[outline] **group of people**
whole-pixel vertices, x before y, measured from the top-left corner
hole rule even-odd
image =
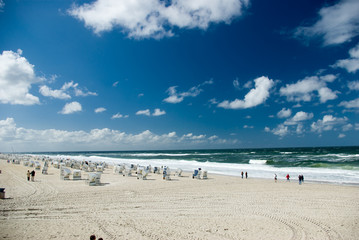
[[[246,171],[245,173],[245,177],[247,180],[248,176],[248,173]],[[242,180],[244,176],[243,170],[241,173]]]
[[[304,183],[304,176],[303,175],[300,175],[298,176],[299,182],[300,185],[303,181]],[[289,183],[290,179],[290,175],[288,173],[286,176],[286,179]],[[276,183],[277,181],[277,174],[274,174],[274,179]]]
[[[30,177],[31,177],[31,181],[34,181],[35,173],[35,172],[33,169],[30,173],[29,169],[27,172],[27,180],[30,181]]]

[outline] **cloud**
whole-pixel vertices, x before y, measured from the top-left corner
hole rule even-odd
[[[73,101],[75,102],[67,103],[59,113],[64,114],[71,114],[77,112],[82,111],[82,107],[80,103],[75,101]]]
[[[234,101],[230,102],[226,100],[218,104],[218,107],[221,107],[227,109],[242,109],[251,108],[259,105],[265,102],[269,96],[269,90],[274,86],[274,82],[267,77],[262,76],[254,80],[255,84],[255,88],[252,89],[245,95],[244,100],[240,100],[236,99]]]
[[[119,113],[115,114],[110,118],[112,119],[127,118],[130,116],[128,115],[123,115]]]
[[[175,28],[181,28],[192,29],[197,28],[206,30],[211,23],[218,23],[223,22],[228,24],[234,19],[241,15],[243,10],[248,4],[249,0],[214,0],[202,1],[180,0],[172,1],[150,0],[145,1],[137,0],[126,1],[108,0],[97,0],[91,3],[86,3],[80,6],[75,5],[67,12],[72,16],[84,22],[86,27],[90,28],[97,34],[104,32],[111,31],[115,28],[119,28],[131,38],[135,38],[139,39],[146,38],[158,38],[169,37],[174,35],[172,31]]]
[[[334,130],[332,129],[336,126],[344,125],[346,124],[348,120],[346,117],[340,118],[334,117],[331,115],[325,115],[321,121],[321,119],[316,122],[313,122],[311,126],[311,130],[314,132],[322,133],[323,131],[327,131]]]
[[[265,127],[265,129],[263,129],[267,132],[270,132],[274,134],[275,135],[282,137],[283,137],[289,133],[289,131],[288,126],[286,126],[283,124],[279,124],[277,127],[271,130],[269,127]]]
[[[166,113],[166,112],[161,110],[157,108],[153,111],[155,112],[151,115],[155,116],[159,116],[167,114]]]
[[[327,87],[327,82],[333,82],[337,77],[329,73],[329,75],[321,76],[320,77],[316,76],[307,77],[293,84],[286,84],[286,86],[280,88],[280,96],[286,96],[288,101],[296,101],[298,102],[303,101],[307,102],[311,101],[314,96],[314,92],[317,92],[321,103],[325,103],[326,101],[336,99],[337,97],[337,92],[333,92],[332,90]]]
[[[100,107],[98,108],[97,108],[93,111],[96,113],[100,113],[106,111],[106,108]]]
[[[203,90],[201,87],[205,85],[209,85],[213,84],[213,80],[209,80],[202,83],[189,89],[188,91],[179,93],[176,91],[177,86],[172,86],[168,88],[166,92],[169,94],[169,97],[165,98],[163,101],[174,104],[179,103],[183,101],[185,97],[195,97],[199,95]]]
[[[162,134],[156,134],[148,130],[133,134],[107,128],[99,129],[93,129],[89,131],[68,131],[53,129],[28,129],[16,126],[14,118],[8,118],[4,120],[0,120],[0,151],[11,151],[12,146],[18,151],[48,151],[91,150],[95,149],[112,150],[116,150],[121,149],[125,150],[132,149],[159,149],[179,147],[186,148],[192,147],[201,148],[211,146],[215,147],[230,146],[238,142],[235,140],[222,139],[216,136],[207,137],[203,134],[195,135],[191,133],[180,136],[177,136],[176,132],[172,131]]]
[[[140,110],[136,112],[136,115],[143,115],[150,116],[151,114],[149,109],[145,109],[147,110]]]
[[[84,91],[78,88],[79,83],[75,83],[73,81],[64,83],[61,89],[56,90],[52,90],[52,89],[45,85],[44,85],[40,87],[39,91],[43,96],[56,98],[59,99],[69,99],[71,98],[70,94],[70,90],[73,89],[75,97],[76,96],[83,96],[81,97],[90,96],[97,96],[97,93],[94,92]]]
[[[3,0],[0,0],[0,12],[2,12],[4,7],[5,7],[5,2],[4,4]]]
[[[62,89],[58,90],[53,90],[48,87],[49,86],[44,85],[40,87],[39,91],[43,96],[56,98],[59,99],[69,99],[72,97],[69,94],[65,93]]]
[[[137,115],[154,116],[159,116],[164,115],[167,113],[163,110],[158,109],[160,108],[156,108],[152,114],[151,113],[149,109],[143,110],[138,111],[136,114]]]
[[[301,111],[299,112],[297,112],[292,118],[285,121],[284,124],[285,125],[296,125],[303,121],[305,121],[313,118],[313,113],[308,113]]]
[[[0,55],[0,102],[4,104],[32,105],[40,103],[39,98],[33,95],[28,91],[31,89],[32,84],[38,83],[44,81],[44,78],[36,76],[34,69],[34,65],[30,64],[26,58],[22,57],[22,50],[19,49],[17,52],[9,51],[3,51]]]
[[[290,116],[292,113],[291,109],[282,108],[282,110],[277,113],[277,117],[280,118],[286,118],[290,117]]]
[[[353,82],[348,82],[348,88],[351,90],[359,91],[359,81],[351,81]]]
[[[346,69],[349,73],[356,73],[357,70],[359,70],[359,44],[357,44],[356,47],[352,48],[349,52],[350,58],[346,59],[339,60],[331,67],[337,68],[337,67]]]
[[[119,81],[115,81],[117,82],[114,82],[112,86],[114,87],[118,87],[117,86],[119,83]]]
[[[341,106],[342,106],[346,108],[359,108],[359,98],[349,101],[343,101],[338,105]]]
[[[308,39],[316,37],[323,37],[323,44],[324,46],[341,44],[349,41],[353,38],[359,35],[359,29],[358,31],[359,21],[359,1],[355,0],[343,0],[332,6],[323,7],[319,12],[319,17],[318,21],[311,26],[300,26],[295,30],[294,37]]]

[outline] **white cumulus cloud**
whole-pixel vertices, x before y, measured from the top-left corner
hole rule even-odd
[[[329,100],[337,99],[337,92],[333,91],[327,87],[327,83],[335,80],[336,76],[329,74],[330,75],[320,76],[321,77],[315,76],[307,77],[293,84],[286,84],[286,86],[280,88],[280,96],[286,96],[288,101],[296,101],[298,102],[303,101],[308,102],[312,100],[315,95],[316,91],[321,103],[325,103]]]
[[[292,113],[291,109],[282,108],[282,110],[277,113],[277,117],[280,118],[286,118],[290,117]]]
[[[270,95],[269,91],[274,85],[274,81],[270,79],[267,77],[262,76],[254,80],[256,86],[252,89],[245,95],[244,100],[235,99],[234,101],[230,102],[226,100],[218,104],[218,107],[221,107],[227,109],[242,109],[251,108],[259,105],[265,102],[269,96]]]
[[[308,113],[301,111],[299,112],[297,112],[292,118],[285,121],[284,124],[285,125],[296,125],[303,121],[305,121],[313,118],[313,113]]]
[[[215,147],[226,146],[232,146],[237,143],[237,140],[230,140],[224,139],[214,136],[208,137],[204,134],[197,135],[191,134],[186,134],[182,136],[177,136],[176,132],[172,131],[168,133],[160,134],[156,134],[148,130],[143,131],[135,134],[129,133],[107,128],[95,129],[88,131],[79,130],[75,131],[71,131],[52,129],[28,129],[17,126],[13,118],[7,118],[4,120],[0,120],[0,151],[11,151],[12,147],[19,151],[49,151],[90,150],[97,149],[110,150],[121,149],[125,150],[132,149],[151,149],[181,147],[186,148],[195,146],[199,148],[211,146]]]
[[[3,51],[0,55],[0,102],[6,104],[32,105],[40,103],[39,98],[33,95],[29,92],[33,84],[38,83],[44,80],[44,78],[36,76],[34,69],[34,65],[30,64],[26,58],[22,57],[22,50],[19,49],[17,52],[9,51]]]
[[[73,101],[75,102],[67,103],[59,113],[64,114],[71,114],[77,112],[82,111],[82,107],[80,103],[75,101]]]
[[[359,98],[349,101],[343,101],[338,105],[341,106],[342,106],[346,108],[359,108]]]
[[[359,70],[359,44],[357,44],[357,46],[351,49],[350,50],[349,52],[350,58],[346,59],[339,60],[331,67],[338,67],[346,69],[349,73],[356,73],[357,70]]]
[[[331,45],[341,44],[349,41],[355,37],[359,35],[359,13],[359,0],[340,0],[337,4],[330,6],[326,6],[320,9],[319,14],[319,19],[314,25],[310,26],[301,26],[296,29],[294,36],[298,38],[303,38],[323,37],[324,42],[322,44],[326,46]]]
[[[340,118],[335,117],[331,115],[326,115],[322,118],[324,119],[320,119],[316,122],[313,122],[311,126],[311,130],[314,132],[316,132],[320,133],[324,131],[329,131],[334,129],[334,127],[338,126],[342,126],[347,124],[348,119],[346,117]]]
[[[150,0],[97,0],[91,3],[85,3],[79,6],[75,5],[68,11],[70,15],[84,22],[86,27],[90,28],[97,34],[119,28],[131,38],[161,38],[167,36],[173,36],[173,28],[186,28],[191,29],[196,28],[203,29],[207,29],[210,24],[223,22],[228,24],[235,18],[241,15],[244,7],[248,5],[249,0],[187,0],[176,0],[172,1]]]

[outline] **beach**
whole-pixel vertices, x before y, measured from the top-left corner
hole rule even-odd
[[[235,176],[225,176],[208,173],[208,179],[193,179],[187,171],[182,177],[171,176],[171,181],[162,180],[162,175],[150,173],[146,181],[133,176],[126,177],[113,173],[111,166],[105,170],[101,177],[101,186],[90,186],[86,184],[87,173],[82,172],[82,180],[60,180],[60,169],[49,167],[47,176],[36,170],[35,182],[27,181],[26,172],[33,169],[22,164],[12,164],[0,159],[0,187],[5,189],[5,199],[0,199],[0,238],[5,239],[88,239],[92,233],[105,239],[256,239],[359,239],[359,187],[355,185],[343,185],[305,182],[300,186],[295,176],[289,183],[280,178],[277,183],[269,179],[251,178],[250,171],[248,180]]]

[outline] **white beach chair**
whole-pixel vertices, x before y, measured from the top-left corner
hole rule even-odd
[[[203,170],[201,175],[202,179],[208,179],[207,175],[207,171]]]
[[[98,172],[102,172],[101,173],[104,171],[104,167],[102,165],[98,165],[96,168],[97,173]]]
[[[171,175],[171,172],[169,168],[170,167],[164,167],[163,170],[163,179],[166,180],[171,180],[170,173]]]
[[[137,179],[139,179],[146,180],[147,178],[148,172],[147,170],[143,168],[144,169],[138,169],[137,172]]]
[[[93,186],[100,185],[101,181],[100,183],[101,173],[97,173],[99,172],[95,173],[89,173],[89,178],[86,182],[89,186]]]
[[[181,177],[182,175],[182,169],[178,168],[175,173],[175,176]]]
[[[48,166],[44,166],[42,170],[42,174],[48,174],[48,171],[47,173],[48,169]]]
[[[29,162],[30,161],[26,160],[24,161],[23,162],[24,167],[25,166],[29,166]]]
[[[73,176],[73,180],[81,180],[81,170],[76,169],[72,171],[74,172],[72,174]]]
[[[37,160],[35,163],[35,168],[36,170],[40,170],[41,168],[41,162],[40,164]]]
[[[70,174],[71,174],[71,170],[67,168],[63,167],[62,166],[60,173],[60,178],[63,180],[69,180]]]
[[[193,172],[192,176],[193,180],[194,178],[198,178],[199,175],[199,173],[200,175],[199,170],[195,169]]]

